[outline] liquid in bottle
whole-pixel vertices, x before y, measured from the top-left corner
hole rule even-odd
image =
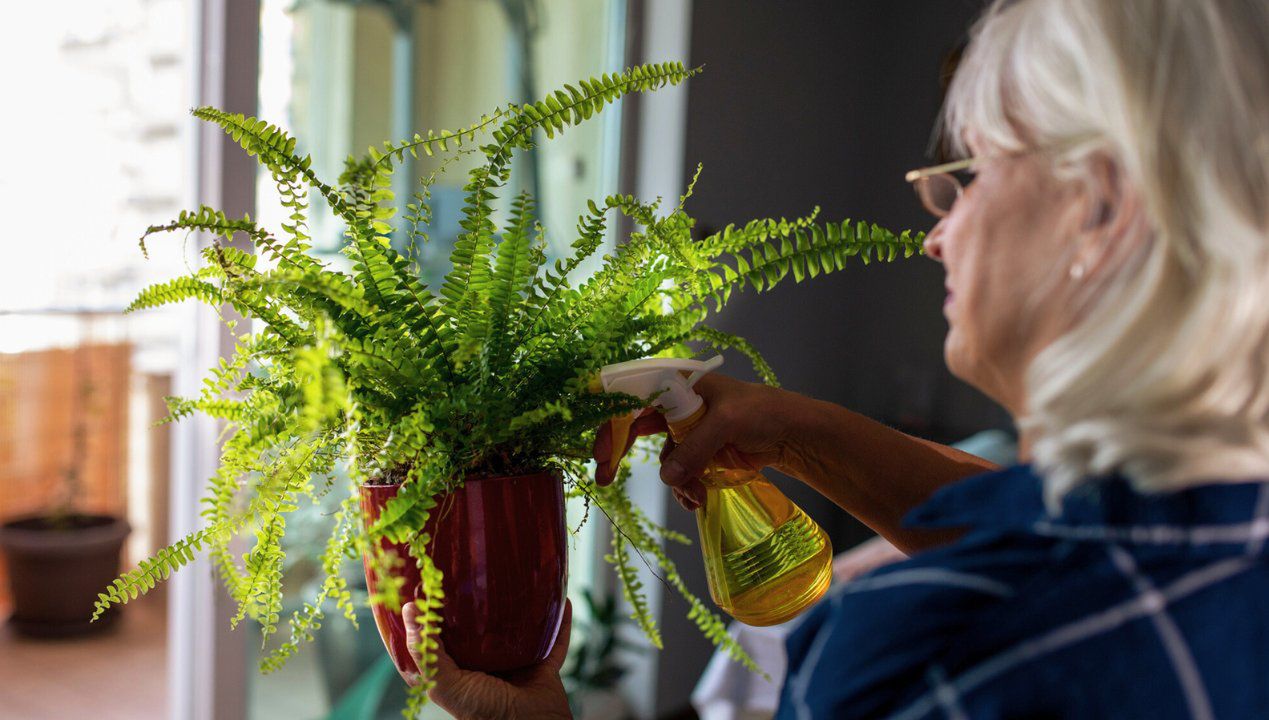
[[[831,583],[831,545],[823,529],[757,471],[716,466],[707,469],[701,480],[707,490],[704,504],[695,511],[703,556],[712,598],[720,608],[743,623],[758,626],[774,625],[792,619],[821,597]],[[703,406],[688,419],[669,426],[676,441],[687,435],[706,410]]]

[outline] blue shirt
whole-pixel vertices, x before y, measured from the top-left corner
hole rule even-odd
[[[1121,718],[1269,718],[1269,481],[1206,485],[1165,495],[1140,495],[1119,477],[1088,484],[1069,495],[1056,518],[1045,511],[1040,478],[1026,465],[969,478],[942,489],[904,520],[911,527],[967,527],[967,534],[950,546],[928,551],[833,589],[788,638],[789,672],[782,693],[778,718]]]

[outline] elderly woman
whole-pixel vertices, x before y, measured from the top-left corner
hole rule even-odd
[[[712,411],[684,442],[665,454],[660,477],[689,508],[702,498],[699,475],[726,445],[754,467],[772,466],[812,486],[914,557],[840,587],[811,611],[789,640],[790,671],[783,692],[780,718],[933,717],[1269,717],[1269,143],[1269,4],[1263,0],[997,0],[978,24],[946,102],[943,127],[964,161],[910,173],[924,204],[941,219],[926,239],[926,253],[947,271],[945,359],[951,371],[1001,403],[1016,418],[1025,465],[999,470],[969,455],[893,431],[836,406],[781,390],[710,376],[699,385]],[[545,664],[509,680],[461,671],[442,657],[434,699],[460,717],[552,717],[568,715],[557,673],[563,650]],[[640,422],[644,433],[663,429],[651,415]],[[595,455],[606,460],[611,443],[601,435]]]

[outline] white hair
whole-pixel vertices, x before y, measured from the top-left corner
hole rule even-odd
[[[978,23],[949,93],[943,117],[945,131],[962,153],[967,135],[992,152],[1052,147],[1055,177],[1091,179],[1093,156],[1108,157],[1140,203],[1143,222],[1109,251],[1117,258],[1105,274],[1088,279],[1072,329],[1038,354],[1026,372],[1027,407],[1017,423],[1032,438],[1032,460],[1045,479],[1049,505],[1086,480],[1118,472],[1143,491],[1167,491],[1198,484],[1269,476],[1269,3],[1264,0],[997,0]]]

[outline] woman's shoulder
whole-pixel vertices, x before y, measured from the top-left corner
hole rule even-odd
[[[1054,712],[1061,716],[1112,716],[1135,717],[1146,707],[1158,717],[1186,716],[1188,675],[1211,679],[1203,694],[1208,705],[1229,711],[1216,716],[1250,717],[1249,709],[1269,710],[1269,687],[1258,680],[1269,675],[1269,565],[1263,557],[1245,556],[1211,560],[1190,555],[1138,557],[1127,548],[1053,540],[1031,543],[979,537],[899,563],[836,589],[789,638],[789,673],[784,690],[781,717],[927,717],[951,697],[971,717],[1024,716]]]
[[[1127,717],[1163,698],[1183,710],[1198,702],[1175,666],[1184,658],[1189,675],[1220,674],[1203,696],[1209,705],[1229,704],[1234,716],[1250,708],[1269,709],[1269,689],[1258,690],[1237,680],[1269,676],[1269,566],[1253,513],[1260,488],[1225,487],[1168,498],[1137,498],[1122,487],[1106,486],[1102,500],[1078,499],[1063,515],[1045,515],[1029,470],[1012,469],[994,477],[977,477],[940,499],[945,514],[979,519],[960,541],[882,569],[834,590],[789,639],[790,671],[782,708],[809,710],[811,717],[875,717],[898,711],[916,719],[950,698],[968,708],[1011,708],[1018,713],[1085,712],[1092,708],[1121,708]],[[1140,682],[1123,689],[1140,677],[1162,678],[1163,688]]]

